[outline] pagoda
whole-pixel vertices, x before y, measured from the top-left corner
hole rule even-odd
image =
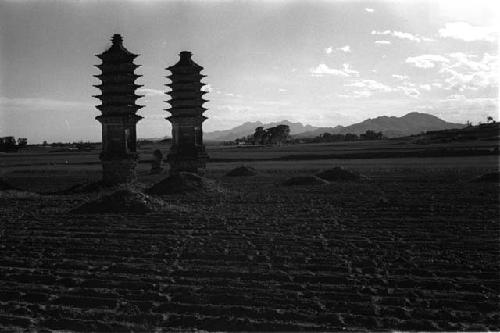
[[[96,65],[102,73],[94,76],[101,80],[101,84],[93,86],[101,90],[101,95],[92,96],[100,99],[102,104],[95,107],[103,113],[95,118],[102,124],[102,151],[100,155],[103,169],[103,183],[107,185],[114,185],[133,181],[136,176],[135,170],[137,165],[138,155],[136,151],[136,123],[143,118],[135,113],[144,106],[136,105],[136,100],[143,96],[135,93],[136,89],[142,86],[133,82],[141,76],[134,73],[135,69],[140,67],[132,62],[138,55],[129,52],[123,45],[123,40],[120,34],[113,34],[111,47],[96,57],[102,60],[102,64]]]
[[[174,65],[167,68],[171,73],[168,77],[172,82],[166,85],[172,89],[167,93],[171,98],[168,102],[172,107],[165,110],[171,113],[171,116],[167,118],[172,124],[172,145],[166,159],[170,166],[170,174],[176,174],[182,171],[198,173],[200,170],[205,168],[205,164],[208,159],[203,143],[202,130],[202,123],[208,118],[202,115],[206,109],[202,106],[207,100],[203,99],[203,95],[208,92],[201,90],[204,85],[201,81],[204,76],[200,72],[204,69],[191,59],[191,53],[186,51],[180,52],[180,60]]]

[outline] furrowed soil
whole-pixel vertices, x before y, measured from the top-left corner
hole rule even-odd
[[[0,330],[128,331],[221,330],[279,331],[440,330],[500,330],[499,281],[499,184],[470,182],[481,174],[496,171],[497,159],[480,157],[432,159],[432,163],[412,159],[386,160],[357,160],[341,164],[368,176],[367,180],[320,185],[281,186],[289,177],[313,175],[323,168],[339,165],[337,161],[257,162],[248,164],[260,172],[254,177],[224,177],[228,171],[241,164],[210,163],[205,177],[215,179],[225,191],[154,196],[170,204],[184,207],[187,213],[176,215],[156,211],[144,215],[122,214],[70,215],[72,209],[96,197],[97,193],[62,195],[30,193],[30,186],[50,192],[63,186],[52,179],[65,176],[67,188],[78,181],[98,179],[99,170],[69,167],[42,177],[42,169],[33,168],[31,172],[6,172],[4,180],[11,180],[26,192],[0,191]],[[159,181],[167,175],[147,175],[148,169],[139,169],[139,180],[148,185]]]

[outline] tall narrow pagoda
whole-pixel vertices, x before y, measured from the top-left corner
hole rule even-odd
[[[207,100],[203,99],[203,95],[207,92],[201,90],[204,84],[200,81],[206,76],[199,73],[204,69],[191,59],[191,53],[186,51],[180,52],[180,60],[174,65],[167,68],[171,73],[168,77],[172,82],[166,85],[172,89],[167,93],[172,98],[167,102],[171,105],[171,109],[165,109],[170,112],[171,116],[167,118],[172,123],[172,145],[167,160],[170,166],[170,173],[175,174],[182,171],[198,173],[201,169],[205,168],[205,164],[208,159],[203,143],[202,130],[202,123],[208,118],[202,115],[206,109],[202,106]]]
[[[101,80],[101,84],[93,86],[101,90],[101,94],[93,97],[100,99],[102,104],[95,107],[103,113],[95,118],[102,124],[102,151],[100,155],[103,169],[103,184],[112,185],[129,182],[135,179],[136,175],[135,170],[137,163],[138,155],[136,151],[136,123],[143,118],[135,113],[144,106],[136,105],[136,100],[142,96],[135,93],[136,89],[142,86],[133,82],[141,76],[134,73],[135,69],[140,67],[132,62],[138,55],[129,52],[123,45],[122,35],[116,34],[112,38],[111,48],[96,56],[102,60],[102,64],[96,65],[102,73],[95,76]]]

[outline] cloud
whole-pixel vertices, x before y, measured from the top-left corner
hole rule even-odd
[[[416,42],[429,41],[434,41],[434,39],[418,35],[405,32],[397,31],[386,30],[384,31],[376,31],[374,30],[370,32],[373,35],[389,35],[400,39],[404,39]]]
[[[30,108],[47,110],[64,109],[78,107],[87,107],[93,104],[76,101],[67,101],[45,98],[16,98],[0,97],[0,105],[2,110],[15,110],[25,108]]]
[[[344,72],[353,76],[359,76],[359,72],[355,70],[353,70],[349,64],[345,63],[343,65],[343,70]]]
[[[336,49],[346,53],[350,53],[351,51],[351,49],[349,45],[346,45],[344,46]]]
[[[378,40],[374,42],[375,44],[380,45],[388,45],[393,44],[389,41],[385,40]]]
[[[431,85],[429,84],[421,84],[419,85],[420,89],[428,91],[432,90],[431,89]]]
[[[138,93],[143,94],[146,96],[161,96],[165,95],[165,92],[160,90],[147,88],[140,88],[136,90]]]
[[[371,96],[373,92],[389,92],[393,90],[390,87],[377,81],[369,79],[360,79],[350,83],[343,86],[350,87],[359,88],[361,89],[352,91],[353,94],[357,95],[357,97],[366,97]]]
[[[371,13],[373,13],[375,10],[371,8],[365,8],[365,11]]]
[[[469,55],[459,52],[449,54],[449,58],[454,61],[443,65],[439,72],[444,78],[444,88],[450,90],[461,92],[468,90],[475,90],[491,88],[498,89],[498,78],[499,64],[498,57],[485,53],[481,59],[475,55]]]
[[[413,65],[420,68],[432,68],[436,66],[436,63],[445,63],[450,61],[446,58],[440,55],[436,55],[428,54],[427,55],[423,55],[412,57],[408,57],[405,61],[405,62]]]
[[[331,75],[333,76],[344,77],[356,76],[360,73],[350,68],[351,67],[347,64],[343,64],[343,68],[342,70],[330,68],[325,64],[322,63],[315,67],[310,69],[310,73],[314,76],[320,76]]]
[[[499,63],[498,56],[491,55],[485,52],[482,57],[472,54],[466,54],[462,52],[446,53],[446,57],[441,55],[424,55],[406,58],[406,62],[420,68],[438,68],[439,82],[434,81],[430,86],[460,92],[468,90],[476,91],[482,89],[498,89],[498,81]],[[420,86],[421,89],[427,90],[427,85]]]
[[[349,45],[345,45],[345,46],[334,49],[340,51],[341,51],[345,53],[350,53],[351,51],[351,49]],[[327,54],[331,54],[333,51],[334,50],[332,46],[325,48],[325,53]]]
[[[391,76],[399,80],[407,80],[409,77],[405,75],[394,74]]]
[[[440,37],[457,39],[469,42],[472,41],[482,41],[493,42],[498,39],[498,33],[494,27],[474,26],[466,22],[453,22],[449,23],[446,23],[444,28],[439,29],[439,35]]]
[[[392,91],[390,87],[379,82],[374,80],[368,79],[362,79],[350,84],[346,84],[345,86],[350,86],[354,87],[365,88],[374,91],[380,91],[387,92]]]
[[[398,91],[399,91],[403,92],[406,96],[414,98],[418,98],[420,95],[420,94],[419,90],[413,87],[404,86],[400,86],[395,89]]]

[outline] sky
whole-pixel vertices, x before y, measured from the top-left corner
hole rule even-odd
[[[96,89],[99,59],[95,55],[108,49],[113,33],[122,33],[125,47],[136,54],[137,73],[144,75],[135,82],[144,85],[138,92],[146,96],[136,102],[146,106],[138,112],[144,118],[137,125],[139,138],[154,138],[170,136],[171,132],[166,94],[169,73],[165,68],[177,63],[180,51],[191,51],[195,62],[204,67],[207,107],[204,131],[228,129],[246,122],[259,120],[265,122],[287,120],[317,126],[347,125],[378,116],[401,116],[410,112],[426,112],[451,122],[485,122],[489,115],[498,120],[499,37],[500,1],[463,0],[393,1],[158,1],[151,0],[117,1],[58,1],[0,0],[0,136],[27,137],[30,143],[85,140],[100,141],[101,124],[94,118],[101,113],[94,107],[100,102],[91,96],[100,92]]]

